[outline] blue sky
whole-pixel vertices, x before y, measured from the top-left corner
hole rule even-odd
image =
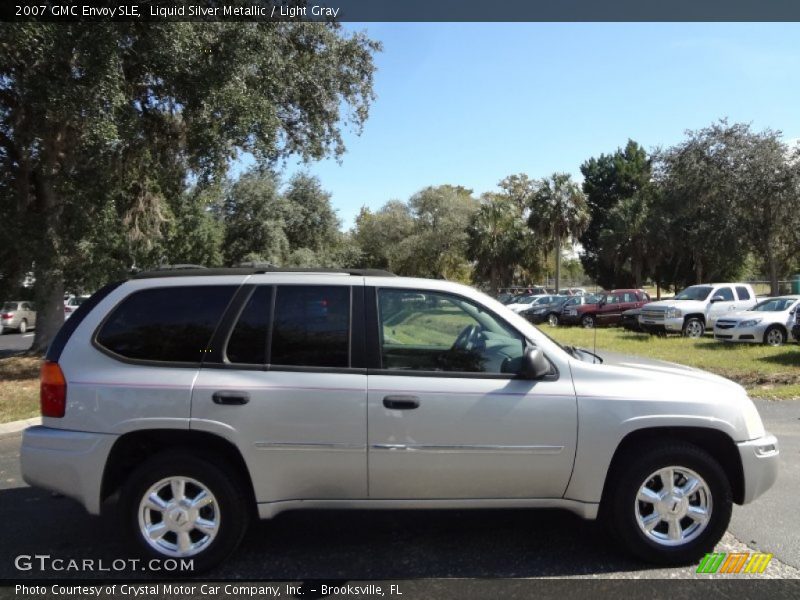
[[[347,150],[340,163],[329,160],[303,166],[292,160],[286,166],[287,175],[301,167],[320,178],[347,230],[363,204],[375,210],[391,199],[405,199],[427,185],[450,183],[472,188],[477,194],[495,189],[498,181],[509,174],[524,172],[534,178],[565,170],[580,179],[579,166],[588,157],[611,152],[631,138],[648,148],[671,145],[681,140],[686,129],[698,129],[721,117],[752,123],[756,129],[770,128],[782,130],[786,139],[800,138],[800,24],[558,24],[536,23],[512,24],[380,24],[346,25],[347,29],[363,30],[384,43],[384,51],[376,56],[375,101],[361,137],[345,131]]]

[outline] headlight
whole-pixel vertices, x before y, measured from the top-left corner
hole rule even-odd
[[[666,310],[665,317],[668,318],[678,318],[682,317],[682,313],[680,309],[678,308],[669,308]]]
[[[746,327],[751,327],[757,325],[763,320],[760,318],[756,319],[752,319],[743,321],[739,323],[737,327],[745,328]]]

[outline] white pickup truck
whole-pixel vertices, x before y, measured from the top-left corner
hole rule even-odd
[[[716,283],[690,286],[677,294],[674,298],[650,303],[643,306],[638,320],[643,330],[652,333],[680,333],[687,337],[700,338],[707,329],[713,331],[714,324],[718,318],[732,311],[748,310],[757,304],[756,295],[751,285],[743,283]]]

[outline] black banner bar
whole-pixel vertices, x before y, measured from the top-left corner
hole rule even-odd
[[[176,0],[4,0],[0,5],[0,21],[87,22],[237,21],[242,22],[299,21],[380,22],[669,22],[682,21],[715,22],[800,22],[800,3],[796,0],[489,0]]]

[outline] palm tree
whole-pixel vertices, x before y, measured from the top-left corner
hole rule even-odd
[[[535,192],[530,197],[530,213],[528,219],[528,227],[554,244],[556,270],[555,268],[556,292],[560,287],[561,248],[564,238],[576,238],[586,230],[590,217],[585,196],[577,184],[571,180],[571,175],[564,173],[555,173],[549,177],[541,180]]]
[[[473,216],[467,231],[468,238],[467,257],[475,263],[474,267],[478,278],[488,282],[494,294],[499,288],[511,285],[515,267],[522,257],[522,249],[525,233],[525,223],[520,212],[514,204],[504,197],[497,194],[485,194],[478,210]]]

